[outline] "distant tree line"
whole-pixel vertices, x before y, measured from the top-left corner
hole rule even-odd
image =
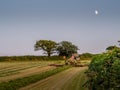
[[[44,56],[0,56],[0,62],[7,61],[43,61],[41,60],[45,61],[46,59],[46,61],[51,60],[63,60],[63,57],[59,56],[50,56],[52,57]]]
[[[83,60],[89,60],[91,59],[96,55],[98,54],[87,53],[84,53],[80,54],[80,59]]]

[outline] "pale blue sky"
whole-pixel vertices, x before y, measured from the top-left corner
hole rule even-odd
[[[120,0],[0,0],[0,52],[0,56],[5,55],[39,55],[43,54],[40,51],[36,52],[34,50],[34,45],[36,41],[42,39],[53,40],[57,42],[64,41],[64,40],[69,41],[78,46],[80,49],[79,53],[89,52],[94,53],[99,53],[105,51],[105,48],[111,45],[118,45],[117,40],[120,40]],[[99,14],[95,16],[95,10],[99,10]]]

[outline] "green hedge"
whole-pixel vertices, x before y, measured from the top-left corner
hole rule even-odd
[[[0,61],[24,61],[29,60],[27,61],[38,60],[62,60],[63,58],[64,57],[57,56],[53,56],[49,57],[45,56],[2,56],[4,57],[0,57]]]
[[[84,54],[80,54],[80,58],[81,60],[85,60],[92,59],[95,55],[96,54],[86,53],[82,53]]]
[[[112,51],[108,51],[107,53],[104,53],[100,55],[95,56],[89,66],[89,68],[86,74],[87,74],[88,78],[88,80],[86,84],[89,88],[91,90],[120,90],[120,49],[116,49]]]

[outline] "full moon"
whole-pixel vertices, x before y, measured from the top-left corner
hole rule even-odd
[[[95,14],[98,15],[99,11],[98,13],[98,10],[95,10]]]

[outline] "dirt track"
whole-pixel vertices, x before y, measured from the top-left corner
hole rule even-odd
[[[82,71],[87,69],[87,67],[74,67],[72,68],[71,68],[67,70],[52,76],[38,82],[25,87],[20,89],[21,90],[62,90],[64,87],[64,90],[65,90],[64,86],[67,85],[68,85],[72,82],[75,77],[76,76]]]

